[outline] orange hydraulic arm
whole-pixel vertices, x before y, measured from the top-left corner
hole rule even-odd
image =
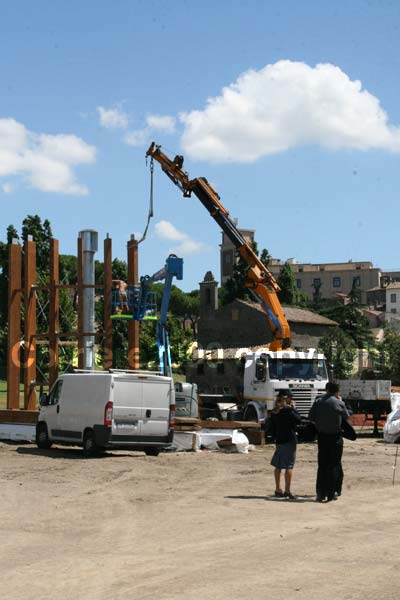
[[[280,289],[274,277],[254,252],[249,242],[245,239],[229,216],[228,212],[222,204],[217,193],[205,178],[197,178],[190,180],[188,174],[182,169],[184,158],[178,155],[172,160],[165,155],[157,145],[153,142],[145,155],[159,162],[164,172],[182,191],[185,197],[190,197],[193,192],[233,243],[239,254],[244,260],[248,266],[246,287],[250,289],[260,302],[266,314],[274,339],[270,346],[270,350],[280,350],[290,346],[290,328],[277,295]]]

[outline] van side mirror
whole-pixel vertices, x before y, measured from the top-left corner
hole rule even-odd
[[[46,406],[48,405],[48,401],[49,399],[48,394],[44,393],[40,396],[40,398],[39,402],[40,406]]]

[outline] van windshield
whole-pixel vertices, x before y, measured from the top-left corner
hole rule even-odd
[[[280,359],[268,358],[270,379],[294,379],[317,380],[328,379],[325,362],[324,360],[310,359]]]

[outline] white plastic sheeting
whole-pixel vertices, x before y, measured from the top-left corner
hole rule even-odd
[[[395,443],[400,437],[400,393],[391,393],[391,405],[392,409],[391,413],[387,417],[387,419],[383,429],[384,441],[390,443]]]
[[[0,440],[19,441],[26,441],[30,442],[35,440],[35,425],[29,425],[9,423],[10,424],[0,424]]]
[[[199,431],[189,432],[175,432],[174,435],[173,445],[178,451],[189,450],[193,450],[198,451],[202,448],[206,448],[210,450],[215,450],[219,449],[217,442],[222,440],[231,439],[231,443],[236,446],[236,450],[240,453],[247,453],[250,447],[248,438],[245,434],[238,430],[222,429],[203,429]]]

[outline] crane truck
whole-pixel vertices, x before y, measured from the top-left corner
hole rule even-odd
[[[269,410],[273,409],[276,396],[280,390],[290,390],[296,402],[297,407],[302,416],[306,417],[312,404],[317,396],[324,393],[328,378],[325,357],[313,348],[303,353],[290,349],[290,328],[278,297],[279,287],[273,275],[258,257],[250,244],[241,233],[223,205],[217,192],[205,177],[190,179],[188,173],[183,170],[184,156],[176,155],[172,160],[153,142],[147,150],[146,156],[160,164],[162,170],[182,192],[184,197],[196,196],[233,244],[238,254],[247,265],[247,279],[245,284],[256,301],[260,303],[265,313],[268,326],[272,332],[273,340],[265,350],[247,355],[243,379],[243,399],[244,403],[243,416],[245,420],[265,422]]]

